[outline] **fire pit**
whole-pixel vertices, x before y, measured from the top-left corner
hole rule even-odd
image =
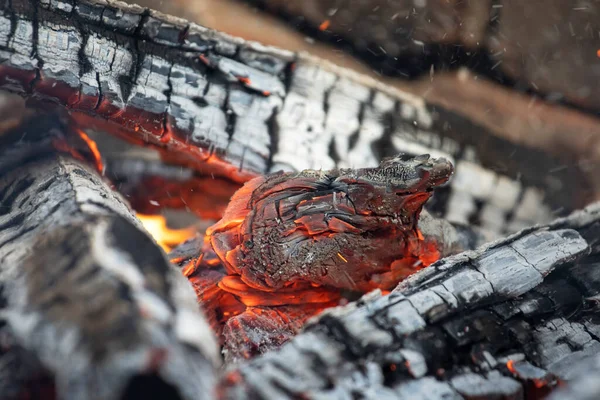
[[[14,0],[0,7],[0,173],[0,277],[2,345],[0,352],[0,392],[3,398],[349,398],[544,398],[594,398],[600,390],[591,378],[598,367],[600,269],[597,265],[598,204],[576,211],[594,199],[594,178],[582,164],[570,163],[547,149],[509,140],[459,107],[432,102],[315,58],[238,39],[156,11],[120,2],[57,0],[35,2]]]

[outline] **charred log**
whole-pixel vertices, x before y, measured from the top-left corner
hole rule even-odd
[[[565,167],[565,163],[546,154],[497,138],[477,124],[448,109],[427,103],[423,100],[306,56],[244,42],[178,19],[135,6],[89,0],[36,2],[17,0],[1,4],[0,57],[0,87],[34,100],[49,99],[70,108],[85,126],[97,126],[120,134],[134,142],[149,142],[163,149],[163,157],[180,164],[192,165],[206,176],[212,173],[241,181],[258,174],[281,169],[296,170],[355,166],[375,166],[383,157],[399,153],[445,155],[456,162],[458,177],[432,205],[435,211],[457,222],[476,222],[493,231],[513,231],[536,222],[549,220],[552,208],[572,209],[585,203],[590,196],[586,179],[577,167]],[[553,170],[551,186],[547,181],[547,170]]]
[[[600,205],[595,205],[544,227],[532,228],[474,251],[447,258],[417,273],[402,283],[388,296],[373,292],[355,303],[326,311],[309,324],[304,331],[276,352],[264,355],[232,369],[220,383],[222,398],[280,398],[361,397],[421,399],[457,399],[538,398],[548,393],[559,380],[574,379],[574,366],[597,354],[600,349],[597,332],[600,327],[595,299],[600,287],[600,268],[598,262],[598,230],[600,226]]]
[[[95,398],[99,399],[142,398],[146,395],[168,394],[184,399],[210,398],[215,378],[215,346],[212,333],[197,309],[195,297],[184,278],[167,261],[164,255],[143,229],[121,197],[111,190],[92,168],[68,154],[58,154],[53,141],[44,138],[69,137],[69,127],[59,119],[47,117],[2,135],[2,165],[0,178],[0,277],[2,350],[0,356],[0,388],[3,398],[24,398],[19,396],[42,396],[34,390],[46,390],[43,398],[53,395],[66,399]],[[19,139],[11,145],[9,138]]]
[[[215,221],[219,219],[223,214],[231,197],[240,186],[232,181],[226,179],[208,176],[198,176],[193,170],[167,164],[161,161],[149,160],[138,158],[124,158],[108,160],[106,177],[114,183],[117,190],[127,198],[133,209],[140,213],[147,214],[154,214],[163,209],[184,209],[203,219]]]

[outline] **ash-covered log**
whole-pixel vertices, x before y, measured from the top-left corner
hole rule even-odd
[[[1,136],[0,161],[0,322],[2,341],[0,353],[0,391],[2,399],[33,398],[92,399],[145,398],[149,395],[185,399],[211,398],[215,380],[215,368],[218,363],[213,335],[197,308],[195,296],[185,279],[167,261],[164,255],[143,229],[121,197],[110,189],[94,169],[78,157],[85,153],[67,145],[79,142],[78,136],[63,119],[46,115]]]
[[[598,379],[600,372],[600,356],[596,355],[591,357],[587,360],[575,366],[571,374],[573,378],[571,382],[564,387],[557,390],[548,397],[548,400],[594,400],[600,398],[600,383]],[[595,331],[596,334],[600,333]]]
[[[596,299],[600,290],[599,238],[600,228],[600,204],[596,204],[547,226],[529,229],[479,249],[444,259],[406,279],[387,297],[375,291],[355,303],[326,311],[307,326],[304,331],[276,352],[269,353],[233,368],[220,383],[222,398],[315,398],[488,399],[504,399],[539,398],[547,394],[559,381],[577,379],[575,366],[598,354],[600,322]]]

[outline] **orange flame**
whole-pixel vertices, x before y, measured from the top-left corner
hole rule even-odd
[[[103,173],[104,167],[100,153],[97,145],[87,134],[80,130],[77,131],[79,136],[88,146],[95,160],[96,167],[100,173]]]
[[[182,229],[172,229],[167,226],[165,217],[158,215],[150,215],[136,214],[144,227],[150,234],[164,251],[168,252],[174,247],[180,244],[186,240],[192,237],[196,234],[196,230],[194,228],[190,227]]]

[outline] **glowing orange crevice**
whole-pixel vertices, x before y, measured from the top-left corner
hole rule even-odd
[[[236,296],[241,302],[247,306],[275,306],[301,304],[326,303],[333,302],[339,299],[340,295],[337,291],[318,287],[316,288],[306,284],[295,283],[286,288],[280,289],[274,292],[268,292],[252,288],[242,281],[241,277],[234,275],[224,276],[218,284],[219,288]]]

